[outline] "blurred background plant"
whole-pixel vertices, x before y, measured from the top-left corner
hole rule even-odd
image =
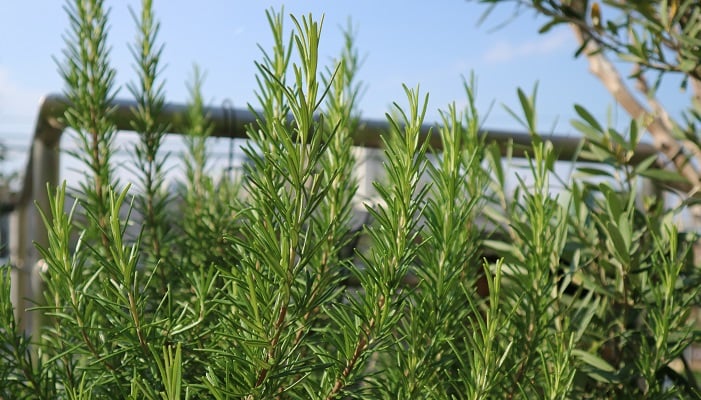
[[[614,99],[638,125],[662,156],[660,162],[671,173],[664,174],[668,184],[675,187],[684,200],[695,204],[701,182],[700,167],[701,143],[698,126],[701,121],[701,55],[699,48],[701,37],[701,10],[696,0],[630,1],[607,0],[601,1],[577,0],[557,1],[527,0],[477,0],[488,5],[485,18],[494,7],[514,4],[514,17],[524,17],[525,11],[534,11],[536,15],[546,20],[538,32],[544,33],[560,25],[568,25],[572,30],[577,44],[573,48],[575,57],[584,57],[589,65],[590,72],[596,76]],[[688,107],[682,110],[668,108],[660,98],[659,92],[662,87],[677,84],[683,92],[688,92]],[[701,215],[698,207],[689,207],[694,219],[692,225],[699,226]],[[607,146],[616,144],[603,143]]]

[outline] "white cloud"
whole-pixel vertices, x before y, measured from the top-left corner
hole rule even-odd
[[[545,36],[539,36],[533,40],[519,42],[515,42],[502,40],[497,42],[487,51],[483,54],[482,58],[486,63],[491,64],[503,63],[512,61],[516,59],[521,59],[529,57],[546,55],[554,52],[565,46],[572,38],[569,36],[567,31],[559,31]]]

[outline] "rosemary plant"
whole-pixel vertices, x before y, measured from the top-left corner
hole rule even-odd
[[[88,234],[99,236],[103,247],[108,247],[106,232],[107,228],[108,188],[117,182],[111,160],[116,129],[112,120],[110,104],[114,99],[115,93],[114,82],[116,71],[109,66],[109,49],[106,44],[108,29],[108,13],[101,0],[87,2],[79,1],[68,4],[66,8],[71,22],[67,45],[64,55],[66,59],[60,66],[60,71],[67,85],[66,96],[72,106],[66,111],[65,120],[66,124],[75,131],[79,149],[69,154],[84,163],[90,173],[77,191],[82,194],[86,210],[95,213],[97,225],[88,229]]]
[[[261,109],[259,129],[250,131],[251,144],[245,151],[251,163],[246,172],[245,190],[248,201],[243,213],[240,236],[230,237],[241,261],[222,272],[230,281],[226,301],[231,303],[220,318],[226,322],[228,339],[239,346],[227,345],[225,353],[215,352],[215,365],[221,362],[230,375],[222,378],[212,373],[206,384],[214,394],[222,395],[219,382],[230,381],[237,390],[231,394],[265,399],[277,393],[296,390],[294,383],[314,369],[307,343],[317,342],[312,329],[323,306],[337,297],[340,272],[337,255],[346,232],[353,184],[343,183],[341,174],[350,171],[348,130],[339,128],[350,116],[340,92],[329,122],[314,117],[327,90],[321,91],[318,70],[318,47],[321,25],[308,17],[293,20],[296,28],[290,42],[295,44],[299,59],[292,67],[292,86],[286,86],[286,65],[290,62],[291,50],[284,47],[282,15],[269,12],[268,17],[275,41],[273,54],[264,56],[259,76]]]
[[[159,287],[164,288],[168,285],[167,277],[173,270],[173,260],[166,257],[168,245],[172,239],[168,234],[170,221],[167,216],[167,205],[170,200],[164,186],[165,175],[164,166],[168,156],[161,154],[160,148],[169,126],[159,120],[165,101],[163,82],[159,81],[160,63],[163,47],[156,42],[160,26],[154,18],[152,1],[144,1],[140,17],[131,11],[138,28],[138,36],[136,42],[130,48],[135,61],[135,68],[139,81],[129,84],[128,88],[138,105],[134,112],[132,127],[139,134],[140,142],[134,148],[136,174],[141,177],[136,181],[143,187],[135,187],[141,195],[136,197],[136,210],[141,214],[146,228],[143,233],[142,241],[145,253],[150,255],[147,263],[150,268],[156,268],[159,279]]]
[[[580,118],[572,124],[586,136],[577,156],[600,163],[598,168],[573,162],[578,172],[562,179],[555,147],[537,133],[535,97],[518,90],[522,111],[512,113],[532,136],[525,150],[525,168],[515,170],[512,147],[489,143],[481,133],[473,80],[466,84],[467,106],[463,112],[451,104],[426,137],[427,96],[405,86],[408,107],[395,106],[382,137],[385,177],[374,184],[379,198],[363,210],[371,216],[358,232],[355,199],[358,182],[354,172],[353,137],[360,125],[357,103],[363,87],[356,81],[360,63],[351,27],[344,31],[344,48],[330,66],[320,64],[319,49],[323,20],[291,17],[292,29],[286,33],[284,12],[267,12],[273,43],[258,65],[256,123],[247,128],[249,140],[242,150],[249,159],[239,183],[213,170],[206,150],[213,123],[207,118],[200,70],[194,72],[178,193],[167,194],[162,143],[169,126],[160,122],[165,103],[158,64],[164,47],[157,43],[158,24],[150,0],[135,15],[139,33],[132,48],[138,78],[127,87],[136,100],[132,126],[141,139],[133,148],[137,181],[120,185],[113,160],[115,131],[111,103],[117,90],[106,44],[109,14],[100,0],[72,0],[66,8],[71,25],[61,70],[70,103],[65,118],[80,146],[73,154],[90,172],[79,185],[52,187],[47,208],[39,210],[48,230],[48,245],[39,247],[43,265],[44,301],[33,310],[43,316],[40,336],[29,338],[20,330],[10,298],[12,268],[0,267],[0,398],[259,399],[433,398],[438,399],[531,398],[566,399],[699,398],[699,388],[684,350],[699,337],[690,317],[699,300],[699,272],[691,250],[697,237],[679,232],[673,220],[687,206],[665,206],[662,197],[638,197],[639,180],[665,181],[671,174],[654,168],[654,157],[634,165],[632,159],[642,131],[634,120],[624,133],[604,127],[581,106],[574,106]],[[354,245],[359,234],[370,243],[365,250]],[[127,235],[138,220],[141,231]]]

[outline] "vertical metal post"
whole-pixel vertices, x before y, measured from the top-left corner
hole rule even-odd
[[[32,154],[34,162],[32,185],[32,190],[35,204],[30,205],[31,209],[28,213],[29,230],[30,238],[26,241],[28,246],[27,254],[28,254],[26,266],[29,282],[29,288],[28,297],[35,302],[43,302],[44,287],[40,262],[41,258],[36,246],[48,247],[48,234],[38,209],[42,210],[49,219],[51,214],[49,197],[57,186],[59,173],[60,161],[58,146],[59,140],[48,140],[47,136],[38,135],[33,144]],[[41,312],[32,312],[27,316],[31,325],[27,326],[29,332],[36,334],[38,328],[41,324]]]
[[[27,330],[24,311],[27,307],[25,303],[29,291],[28,284],[29,281],[26,267],[27,251],[27,241],[29,237],[27,230],[27,204],[18,204],[10,215],[9,236],[10,262],[12,266],[11,277],[11,298],[15,306],[14,311],[15,320],[19,322],[20,329]]]

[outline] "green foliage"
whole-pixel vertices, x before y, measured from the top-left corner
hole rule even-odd
[[[136,198],[136,209],[146,222],[142,240],[145,254],[150,255],[149,266],[156,269],[160,281],[158,287],[167,288],[167,277],[172,272],[172,259],[167,256],[167,249],[172,237],[165,229],[169,222],[167,214],[167,205],[170,200],[164,190],[164,182],[165,176],[164,165],[168,156],[158,152],[169,125],[158,122],[165,100],[163,88],[163,82],[159,82],[160,67],[159,63],[163,46],[156,43],[160,25],[154,19],[152,2],[148,0],[143,3],[142,11],[139,17],[132,11],[133,18],[139,28],[138,38],[131,48],[132,54],[136,62],[137,81],[128,85],[129,91],[136,100],[138,106],[133,110],[134,116],[131,127],[140,135],[140,143],[134,147],[135,163],[136,167],[134,173],[140,176],[138,190],[144,194]]]
[[[683,351],[696,337],[689,313],[698,300],[698,273],[692,252],[697,239],[696,235],[680,233],[673,220],[675,215],[687,213],[684,205],[679,209],[665,209],[658,194],[644,195],[642,199],[635,197],[640,183],[651,179],[659,184],[668,182],[672,173],[651,169],[651,161],[645,160],[636,166],[631,163],[632,151],[639,139],[637,124],[633,120],[627,133],[622,134],[611,128],[604,129],[581,107],[576,108],[583,120],[574,124],[590,139],[582,151],[587,157],[609,167],[609,171],[596,171],[586,168],[584,172],[588,177],[594,173],[609,178],[610,183],[593,182],[586,179],[574,182],[569,189],[574,209],[570,217],[579,237],[577,248],[570,246],[571,252],[568,256],[590,272],[586,274],[579,272],[575,276],[585,290],[593,291],[599,299],[601,309],[595,315],[593,321],[602,320],[607,324],[592,324],[584,337],[590,353],[586,358],[587,364],[584,370],[598,382],[594,387],[618,384],[618,388],[610,390],[611,395],[626,398],[646,397],[655,398],[698,396],[698,386],[687,365],[681,371],[670,369],[670,362],[680,357]],[[671,383],[666,386],[661,383],[661,376]],[[590,358],[595,351],[601,358]]]
[[[653,140],[654,147],[671,162],[667,169],[650,169],[645,172],[649,177],[667,181],[690,196],[697,196],[700,172],[698,168],[701,145],[698,127],[701,116],[701,54],[698,50],[701,42],[701,8],[696,0],[632,1],[600,0],[577,0],[555,1],[531,0],[476,0],[489,5],[488,13],[497,5],[510,3],[515,5],[515,15],[521,14],[526,10],[533,11],[545,21],[538,33],[545,33],[557,26],[569,26],[574,34],[574,56],[588,59],[590,69],[621,107],[640,126],[641,136],[646,129]],[[669,97],[657,95],[661,86],[678,84],[689,105],[680,109],[679,105],[665,104]],[[605,133],[620,146],[621,141],[614,131]],[[580,107],[576,111],[587,123],[592,121],[591,116],[583,116]],[[596,132],[604,133],[600,126],[592,125]],[[693,210],[694,215],[699,215],[699,210]],[[610,59],[615,59],[619,62],[614,64]],[[633,149],[627,148],[629,156]]]
[[[267,13],[275,44],[258,64],[257,123],[248,127],[247,164],[240,182],[212,175],[205,146],[213,128],[205,112],[199,69],[191,82],[182,178],[177,195],[167,195],[160,144],[169,127],[156,123],[165,98],[159,83],[157,31],[149,0],[137,19],[140,35],[133,49],[139,80],[128,87],[137,101],[133,128],[142,136],[133,153],[140,172],[134,186],[117,187],[110,159],[114,132],[109,105],[113,75],[105,49],[106,15],[100,2],[78,0],[68,8],[75,37],[69,37],[64,73],[72,103],[66,117],[86,150],[79,155],[90,172],[72,204],[66,184],[51,189],[49,208],[40,212],[49,232],[47,247],[38,247],[45,264],[43,318],[40,337],[27,338],[19,330],[10,300],[10,267],[0,268],[0,398],[261,399],[429,398],[442,399],[523,398],[699,398],[699,388],[682,354],[698,335],[689,316],[699,297],[699,273],[690,251],[697,238],[678,232],[673,218],[686,210],[665,207],[662,196],[637,197],[640,180],[664,181],[670,177],[654,168],[654,159],[631,163],[641,133],[635,121],[625,133],[604,127],[581,105],[575,108],[581,119],[573,123],[586,137],[578,155],[598,164],[576,163],[578,173],[562,179],[555,147],[536,132],[536,96],[517,91],[522,111],[509,110],[532,135],[523,167],[515,171],[510,149],[486,141],[475,105],[475,80],[465,83],[467,109],[448,107],[432,134],[440,137],[440,148],[432,148],[422,133],[428,97],[405,86],[407,108],[396,105],[383,138],[385,179],[374,183],[378,196],[360,233],[353,230],[355,181],[352,136],[360,124],[356,107],[362,88],[355,79],[360,63],[349,26],[341,56],[328,67],[318,64],[322,24],[311,16],[292,17],[293,30],[286,38],[282,11]],[[134,209],[144,226],[137,236],[128,233]],[[369,249],[349,251],[358,235],[369,238]],[[98,28],[99,36],[80,34]]]

